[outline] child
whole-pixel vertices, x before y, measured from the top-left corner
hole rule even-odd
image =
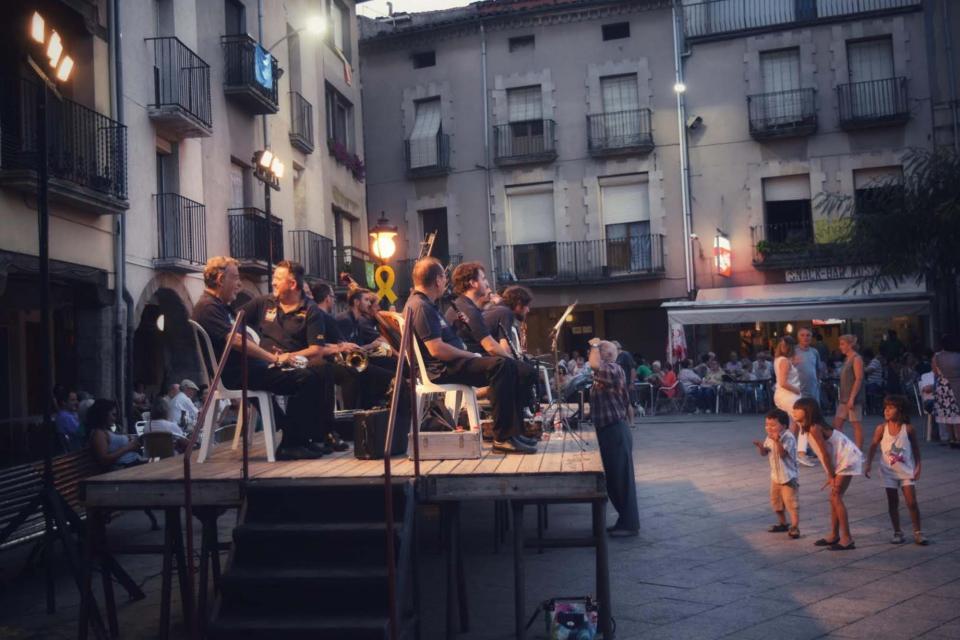
[[[902,490],[912,520],[914,541],[918,545],[928,545],[928,540],[922,535],[920,515],[917,503],[915,484],[919,477],[921,468],[920,449],[914,429],[909,423],[906,398],[899,395],[889,395],[884,399],[883,408],[885,422],[877,427],[868,453],[864,475],[869,479],[873,459],[878,445],[881,450],[881,470],[887,496],[890,519],[895,530],[891,544],[901,544],[905,541],[900,525],[898,487]]]
[[[795,539],[800,538],[797,495],[798,487],[797,444],[794,435],[786,428],[789,424],[789,417],[783,410],[773,409],[765,416],[765,428],[767,436],[764,442],[752,441],[762,456],[769,456],[771,479],[770,498],[772,507],[778,518],[778,524],[772,526],[767,530],[774,533],[787,532],[790,538]],[[791,526],[786,526],[785,509],[790,513]]]
[[[827,425],[823,417],[818,403],[813,398],[801,398],[794,403],[793,416],[802,431],[808,435],[815,452],[827,474],[827,481],[822,488],[831,485],[830,507],[831,519],[831,533],[815,542],[815,546],[825,546],[834,551],[853,550],[855,545],[850,533],[847,511],[842,497],[850,485],[852,477],[861,473],[863,455],[859,448],[841,432]]]

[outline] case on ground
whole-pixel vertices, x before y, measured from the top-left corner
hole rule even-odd
[[[385,442],[389,416],[389,409],[385,408],[355,411],[353,417],[354,453],[357,459],[382,459],[384,455]],[[404,411],[399,411],[390,452],[391,456],[404,454],[407,450],[408,438],[410,427],[409,414],[403,415]]]
[[[474,459],[479,459],[481,455],[481,434],[480,430],[470,431],[462,431],[428,432],[419,432],[419,456],[421,460]],[[407,452],[409,456],[413,458],[413,435],[411,432]]]

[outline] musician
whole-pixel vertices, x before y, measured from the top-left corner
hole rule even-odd
[[[417,261],[413,270],[414,291],[406,303],[412,310],[411,324],[427,370],[419,373],[436,383],[464,384],[476,387],[491,386],[493,391],[494,431],[494,450],[503,453],[536,453],[536,447],[527,444],[518,438],[522,431],[521,402],[518,390],[517,362],[511,358],[482,356],[466,349],[454,330],[444,319],[436,305],[447,284],[446,272],[439,261],[430,256]]]
[[[376,295],[364,288],[351,286],[347,297],[348,309],[335,317],[345,340],[355,343],[366,349],[372,349],[382,339],[375,322],[371,318],[376,302]]]
[[[324,395],[326,382],[312,370],[287,368],[292,356],[288,353],[275,353],[247,340],[248,385],[250,389],[267,391],[288,397],[286,414],[278,413],[278,421],[284,434],[281,446],[276,451],[277,458],[282,460],[315,458],[319,456],[318,449],[322,450],[323,429],[332,425],[332,416],[325,415],[316,400]],[[237,261],[231,257],[217,256],[207,261],[203,273],[205,290],[193,309],[193,319],[201,325],[209,336],[215,351],[218,355],[223,352],[234,321],[233,315],[228,305],[234,301],[240,289],[240,280]],[[223,373],[224,384],[230,388],[240,388],[242,381],[241,335],[237,334],[234,338],[231,351]]]
[[[463,342],[467,350],[483,355],[503,357],[512,357],[508,347],[503,346],[493,338],[485,323],[481,309],[486,302],[491,292],[483,265],[478,262],[467,262],[459,265],[454,269],[452,276],[454,292],[457,296],[445,315],[446,322],[455,328],[458,336]]]
[[[538,409],[539,400],[545,392],[538,377],[539,367],[537,363],[525,359],[522,350],[525,345],[520,344],[519,335],[512,332],[525,322],[531,306],[533,297],[529,289],[518,284],[507,288],[494,304],[487,306],[483,313],[483,320],[487,329],[503,348],[520,360],[519,369],[523,388],[530,390],[529,401],[525,403],[524,417],[531,417],[529,406]]]

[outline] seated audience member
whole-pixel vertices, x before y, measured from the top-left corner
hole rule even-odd
[[[733,377],[736,378],[740,377],[742,370],[742,366],[740,357],[735,351],[731,351],[728,356],[728,360],[723,367],[724,372]]]
[[[710,353],[702,354],[699,359],[699,363],[695,367],[691,367],[693,371],[697,375],[702,378],[707,374],[709,368],[708,364],[712,358]],[[692,366],[692,359],[691,364]]]
[[[674,386],[678,381],[674,366],[667,362],[662,365],[662,372],[659,374],[660,378],[660,386],[665,387],[663,393],[668,397],[672,398],[676,396],[678,390]],[[660,365],[659,361],[654,361],[653,366],[654,371],[653,376],[657,376]]]
[[[322,442],[324,429],[330,429],[318,400],[324,396],[324,382],[315,371],[291,367],[292,357],[289,353],[274,354],[248,340],[247,345],[248,383],[250,388],[288,396],[286,413],[277,412],[278,419],[282,417],[283,440],[277,451],[277,459],[306,459],[319,457],[326,448]],[[217,256],[208,260],[203,273],[205,289],[194,308],[193,318],[204,328],[211,340],[215,353],[222,353],[234,321],[233,315],[228,305],[234,301],[241,286],[237,261],[232,258]],[[242,370],[241,337],[238,333],[234,339],[223,374],[224,382],[228,388],[240,388]]]
[[[618,352],[616,358],[616,362],[623,368],[628,387],[631,388],[636,379],[636,364],[631,353],[623,348],[619,341],[613,340],[612,344],[617,348]]]
[[[174,420],[178,425],[182,424],[187,432],[191,430],[195,427],[198,414],[198,410],[194,403],[194,399],[197,395],[199,388],[191,379],[183,379],[179,384],[179,392],[168,402],[169,410],[167,413],[168,418]]]
[[[142,413],[149,411],[150,403],[145,390],[145,386],[143,382],[137,381],[134,386],[134,390],[132,396],[132,402],[135,420],[140,420]]]
[[[150,418],[144,429],[144,433],[155,432],[167,432],[172,434],[176,438],[185,439],[188,435],[177,423],[169,419],[167,411],[167,404],[160,399],[158,399],[151,405]]]
[[[714,388],[708,384],[704,385],[703,379],[694,371],[692,360],[688,359],[682,363],[678,379],[683,387],[685,394],[694,399],[697,407],[697,411],[702,411],[707,412],[711,411],[715,403],[716,392]]]
[[[652,373],[652,370],[643,357],[638,354],[635,354],[637,365],[636,369],[637,381],[642,382],[647,382],[649,377]]]
[[[724,375],[731,375],[730,373],[723,370],[717,360],[710,360],[707,364],[707,372],[704,377],[703,375],[702,384],[716,387],[720,385],[724,382]]]
[[[87,416],[87,424],[89,431],[89,445],[95,459],[103,470],[113,470],[136,465],[145,462],[139,454],[140,442],[136,435],[116,433],[111,430],[117,419],[116,405],[112,400],[102,399],[97,399],[88,411]]]
[[[763,352],[757,353],[757,358],[753,366],[753,374],[756,380],[767,381],[772,380],[774,376],[773,371],[768,352]]]
[[[923,410],[933,415],[935,403],[935,375],[932,370],[922,374],[919,378],[918,384]]]
[[[534,453],[537,449],[521,440],[523,399],[519,392],[518,372],[515,359],[499,357],[484,357],[466,350],[453,329],[449,326],[436,306],[436,302],[446,288],[447,278],[443,266],[436,258],[428,257],[417,261],[413,269],[414,290],[406,304],[410,308],[412,328],[427,370],[419,373],[436,383],[453,383],[481,387],[489,385],[493,387],[494,437],[494,450],[503,453]]]
[[[67,451],[75,451],[83,447],[83,433],[78,412],[79,401],[77,392],[59,386],[53,391],[57,407],[55,418],[55,425],[58,433],[64,441]]]

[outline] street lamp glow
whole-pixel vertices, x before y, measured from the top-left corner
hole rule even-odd
[[[324,17],[318,14],[319,15],[312,15],[306,19],[304,30],[313,35],[322,35],[326,29],[326,21]]]
[[[273,153],[269,150],[264,150],[261,155],[259,161],[260,165],[265,169],[269,169],[274,158]]]
[[[73,59],[69,56],[64,56],[57,70],[56,75],[57,79],[64,82],[68,80],[74,64]]]
[[[284,172],[285,167],[283,163],[275,156],[270,166],[270,170],[273,174],[277,180],[282,179]]]
[[[682,82],[678,82],[674,85],[673,90],[677,93],[684,93],[686,90],[686,85]]]
[[[50,65],[52,68],[56,68],[63,51],[62,41],[59,35],[56,31],[53,31],[50,37],[47,49],[47,55],[50,61]]]
[[[370,229],[369,234],[372,240],[372,253],[378,258],[384,261],[388,261],[396,252],[396,243],[394,239],[398,234],[398,228],[390,224],[388,219],[382,213],[376,225]]]
[[[35,12],[32,17],[31,24],[31,38],[38,43],[42,44],[45,39],[45,23],[43,17],[37,12]]]

